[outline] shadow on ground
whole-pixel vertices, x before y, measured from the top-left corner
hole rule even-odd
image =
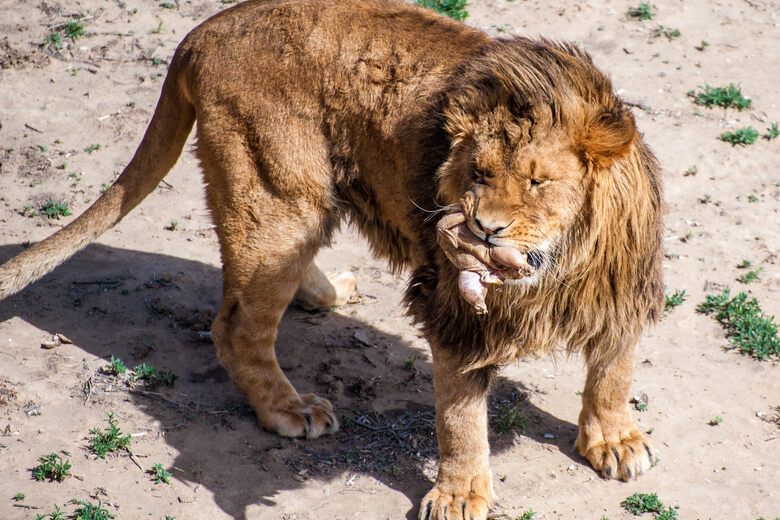
[[[215,347],[198,332],[207,330],[220,302],[221,272],[211,265],[175,257],[93,245],[48,276],[0,304],[0,322],[16,316],[47,332],[64,334],[80,348],[98,357],[120,356],[129,367],[145,362],[174,371],[180,378],[174,389],[145,390],[132,394],[134,406],[161,423],[165,441],[179,453],[173,465],[175,478],[208,488],[220,508],[236,519],[244,519],[248,505],[272,505],[278,491],[297,488],[306,479],[329,481],[346,469],[372,475],[418,503],[431,484],[420,473],[422,459],[435,458],[436,448],[433,421],[431,369],[419,360],[410,371],[400,363],[420,352],[403,339],[339,313],[308,313],[291,307],[280,325],[277,350],[280,363],[299,392],[313,392],[329,397],[342,418],[343,427],[335,436],[309,441],[285,439],[258,429],[250,407],[229,381],[216,356]],[[495,418],[514,406],[529,420],[525,435],[541,443],[552,443],[573,460],[582,461],[572,450],[577,426],[554,417],[525,400],[527,388],[500,377],[494,386],[492,412]],[[501,452],[513,446],[514,435],[491,435],[492,452]],[[392,394],[399,409],[377,413],[375,404]],[[1,262],[23,250],[20,246],[0,247]],[[100,406],[102,397],[97,391],[89,405]],[[554,433],[555,439],[545,438],[544,433]],[[414,509],[407,516],[417,518]],[[99,391],[99,376],[94,383]]]

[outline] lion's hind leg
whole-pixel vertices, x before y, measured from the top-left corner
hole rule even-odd
[[[325,309],[345,305],[356,289],[357,283],[354,273],[347,271],[340,271],[326,275],[312,262],[307,269],[295,295],[294,301],[303,308],[307,310]]]
[[[638,429],[632,419],[628,401],[629,389],[633,373],[636,354],[634,346],[626,347],[605,359],[598,356],[597,349],[587,356],[588,369],[585,386],[582,396],[583,405],[579,418],[579,432],[576,444],[578,451],[606,478],[628,480],[638,477],[652,466],[653,450],[649,442]]]
[[[212,336],[220,359],[237,388],[247,397],[262,427],[284,436],[315,438],[338,430],[338,421],[329,401],[312,394],[298,394],[281,369],[275,355],[275,345],[278,324],[310,266],[314,255],[336,223],[335,211],[329,205],[329,175],[325,163],[300,154],[286,163],[280,150],[272,160],[259,161],[246,152],[247,147],[230,139],[241,139],[240,132],[221,132],[217,138],[209,139],[208,129],[205,124],[200,130],[198,152],[207,180],[207,198],[216,226],[223,261],[223,302],[212,328]],[[274,169],[264,170],[266,163],[274,164]],[[284,144],[283,140],[271,141]]]

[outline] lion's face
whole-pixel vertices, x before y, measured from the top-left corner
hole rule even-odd
[[[473,183],[467,188],[473,195],[474,204],[467,213],[467,225],[474,235],[493,245],[512,247],[528,255],[528,262],[540,272],[549,267],[567,232],[581,211],[585,196],[583,181],[586,169],[567,138],[560,133],[522,146],[508,147],[501,137],[487,139],[475,148],[473,171],[468,172]]]
[[[464,205],[468,226],[473,234],[492,245],[512,247],[528,256],[528,263],[536,268],[535,275],[521,279],[522,283],[535,283],[554,265],[558,257],[566,253],[567,241],[585,230],[581,229],[586,220],[588,195],[598,175],[617,157],[625,153],[637,133],[629,113],[595,110],[589,115],[583,113],[576,123],[553,124],[550,111],[543,109],[519,115],[506,104],[500,103],[482,114],[456,118],[450,127],[454,139],[451,155],[440,171],[439,194],[448,205],[463,200],[463,195],[470,191],[469,203]]]

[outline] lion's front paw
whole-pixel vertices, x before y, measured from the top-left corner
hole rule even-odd
[[[302,394],[299,399],[291,403],[258,414],[258,419],[262,427],[286,437],[304,437],[313,439],[325,434],[331,434],[338,430],[339,424],[329,401],[312,394]]]
[[[602,440],[588,446],[583,439],[582,433],[577,441],[577,447],[581,455],[585,457],[597,471],[601,472],[604,477],[609,479],[630,480],[636,478],[650,468],[654,457],[652,446],[638,430],[634,429],[629,435],[614,442]]]
[[[445,492],[437,485],[426,494],[422,501],[419,516],[419,520],[485,520],[490,506],[488,499],[472,491],[461,494]]]

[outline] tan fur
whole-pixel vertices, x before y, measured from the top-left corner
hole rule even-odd
[[[193,123],[197,119],[197,152],[207,185],[207,202],[216,225],[223,263],[223,304],[211,330],[221,361],[254,408],[261,426],[284,435],[316,437],[339,427],[330,403],[313,395],[299,395],[280,370],[274,352],[277,323],[296,292],[330,303],[334,296],[311,260],[345,216],[354,223],[395,269],[414,269],[406,296],[410,314],[423,326],[433,349],[438,438],[441,450],[440,476],[420,508],[421,519],[485,518],[493,497],[488,461],[486,395],[494,370],[519,356],[552,351],[558,344],[585,354],[588,370],[577,448],[606,477],[630,478],[649,468],[650,449],[633,424],[626,404],[637,342],[644,323],[657,319],[663,299],[660,275],[660,188],[656,163],[637,133],[632,116],[613,93],[609,82],[577,47],[527,39],[491,40],[481,32],[414,6],[390,0],[250,0],[212,17],[190,33],[175,52],[154,117],[135,156],[112,188],[72,224],[0,267],[0,297],[8,296],[46,273],[118,221],[151,192],[175,162]],[[465,217],[469,230],[493,244],[512,247],[542,261],[532,276],[487,291],[487,316],[479,316],[458,294],[458,271],[437,244],[435,221],[427,211],[457,203],[470,190],[478,201]]]

